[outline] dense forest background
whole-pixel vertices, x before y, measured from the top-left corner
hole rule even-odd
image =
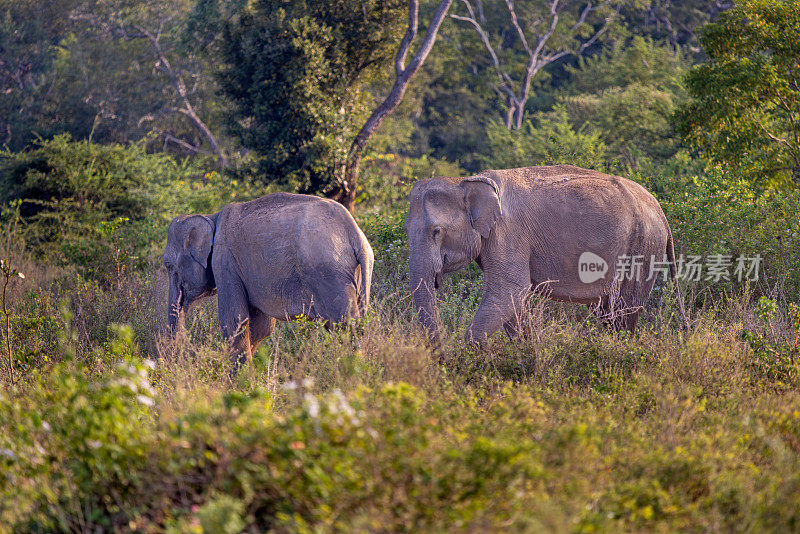
[[[220,2],[213,0],[170,2],[103,1],[18,2],[4,1],[0,51],[2,142],[10,151],[19,151],[60,134],[101,144],[134,142],[152,152],[166,151],[179,159],[188,155],[214,155],[225,168],[265,171],[253,177],[264,182],[278,182],[315,191],[333,178],[325,175],[368,113],[384,95],[393,75],[393,56],[406,25],[406,2]],[[670,160],[683,146],[670,118],[687,99],[684,78],[689,68],[708,59],[698,39],[703,27],[732,4],[724,1],[614,0],[594,4],[575,0],[524,2],[457,0],[452,5],[433,52],[414,79],[400,110],[393,115],[371,147],[374,152],[447,162],[471,173],[490,165],[533,164],[557,157],[558,152],[628,169]],[[422,28],[436,3],[422,3]],[[518,156],[507,144],[531,150]],[[549,36],[553,4],[558,15]],[[526,77],[529,60],[536,52],[532,72]]]
[[[773,288],[797,287],[797,189],[800,178],[800,92],[797,80],[797,7],[795,2],[696,0],[610,0],[599,2],[576,0],[465,0],[434,2],[373,1],[141,2],[133,0],[34,2],[4,0],[0,36],[0,137],[5,148],[0,158],[0,197],[9,238],[40,259],[116,277],[121,260],[141,266],[156,259],[167,221],[177,213],[218,210],[222,204],[280,190],[326,195],[343,201],[352,210],[398,219],[413,181],[433,175],[463,175],[491,168],[568,163],[627,176],[641,182],[658,197],[668,214],[681,254],[762,255]],[[365,121],[390,99],[402,74],[409,85],[372,136],[364,137]],[[414,64],[428,34],[437,38],[418,70],[398,68]],[[126,257],[109,260],[113,239],[125,245]],[[427,26],[443,8],[449,9],[432,30]],[[409,5],[419,12],[409,27]]]
[[[798,0],[0,0],[0,362],[0,532],[485,531],[793,531],[800,522],[800,13]],[[531,299],[522,340],[513,344],[498,334],[486,352],[476,352],[461,339],[481,296],[481,271],[474,265],[446,279],[438,294],[444,334],[440,350],[432,350],[413,317],[407,284],[408,243],[403,226],[410,188],[420,178],[474,174],[484,169],[568,163],[624,176],[643,184],[659,200],[671,225],[678,257],[761,258],[758,280],[704,275],[680,281],[691,325],[681,328],[671,287],[659,282],[637,334],[605,332],[584,308]],[[281,190],[328,196],[350,207],[376,252],[371,312],[336,331],[302,319],[282,324],[233,378],[211,298],[195,306],[177,336],[166,332],[166,275],[161,262],[169,221],[178,214],[215,212],[225,204]]]

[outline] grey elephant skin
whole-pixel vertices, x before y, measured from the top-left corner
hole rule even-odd
[[[348,211],[337,202],[312,196],[284,193],[274,193],[249,202],[229,204],[212,215],[188,215],[176,217],[169,226],[167,244],[163,260],[169,276],[169,325],[174,331],[182,313],[193,301],[216,293],[223,336],[231,343],[233,359],[236,367],[251,355],[256,346],[274,331],[276,319],[288,320],[302,315],[312,319],[323,319],[336,323],[363,312],[369,304],[374,258],[370,244]]]
[[[672,235],[666,218],[656,199],[640,185],[627,179],[569,165],[486,171],[476,176],[461,178],[433,178],[417,182],[410,195],[410,208],[405,225],[410,242],[410,277],[415,307],[421,323],[436,340],[438,335],[434,292],[442,275],[463,268],[474,260],[484,272],[484,283],[482,300],[466,334],[467,340],[484,346],[489,336],[502,327],[513,337],[520,333],[519,317],[525,300],[534,288],[553,299],[590,305],[598,316],[613,328],[633,331],[654,284],[659,266],[668,269],[674,279],[676,273]],[[619,257],[642,256],[641,275],[621,279],[616,274]],[[587,258],[594,258],[596,272],[582,275],[579,263]],[[662,263],[654,264],[651,277],[651,257]]]

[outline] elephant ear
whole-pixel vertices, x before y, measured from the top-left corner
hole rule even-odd
[[[495,225],[498,218],[502,215],[502,211],[498,186],[494,181],[487,177],[481,175],[463,179],[460,186],[465,189],[465,202],[472,227],[484,238],[488,238],[491,230]]]
[[[188,217],[183,223],[185,230],[184,250],[190,254],[194,260],[201,264],[204,268],[208,268],[208,261],[211,253],[215,228],[214,223],[207,217],[200,215]]]

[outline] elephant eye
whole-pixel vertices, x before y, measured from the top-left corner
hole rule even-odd
[[[439,236],[441,232],[441,228],[437,227],[438,228],[434,228],[432,234],[434,238]]]

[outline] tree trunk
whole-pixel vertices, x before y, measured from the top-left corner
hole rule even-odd
[[[417,36],[419,0],[409,0],[409,22],[407,30],[399,46],[395,59],[395,82],[388,96],[373,112],[356,136],[349,150],[341,184],[332,192],[331,197],[339,202],[352,213],[354,209],[358,185],[360,163],[368,141],[387,116],[391,114],[401,101],[413,76],[425,61],[432,48],[442,22],[453,0],[441,0],[430,22],[424,40],[408,66],[404,65],[410,47]]]

